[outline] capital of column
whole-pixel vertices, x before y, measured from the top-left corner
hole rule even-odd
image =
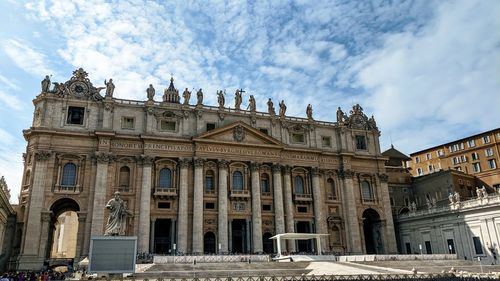
[[[318,167],[312,167],[311,169],[311,173],[313,177],[315,176],[319,176],[320,170]]]
[[[201,167],[203,167],[205,160],[200,158],[198,158],[194,160],[194,166],[198,168]]]
[[[341,169],[342,170],[338,170],[338,173],[341,178],[346,179],[351,179],[353,178],[355,173],[351,170],[347,170]]]
[[[35,157],[36,161],[44,161],[48,159],[51,156],[52,152],[47,150],[39,150],[35,152]]]
[[[141,157],[140,157],[143,164],[143,165],[148,166],[152,165],[153,162],[155,158],[154,156],[145,155],[141,155]]]
[[[286,165],[282,167],[282,170],[285,175],[289,175],[291,172],[291,168],[293,167]]]
[[[79,223],[81,223],[85,222],[87,217],[87,213],[85,212],[77,212],[78,220]]]
[[[100,152],[96,152],[94,156],[94,157],[98,164],[99,163],[103,164],[107,164],[115,160],[117,158],[112,153]]]
[[[229,164],[230,163],[226,160],[218,160],[218,164],[217,162],[219,169],[227,169]]]
[[[378,176],[380,181],[385,183],[389,181],[388,180],[389,176],[386,174],[379,173]]]
[[[255,162],[251,162],[250,164],[250,168],[251,172],[255,172],[259,170],[260,164],[260,163]]]
[[[52,216],[52,211],[42,211],[41,214],[41,221],[44,222],[49,222],[51,220]]]
[[[273,172],[276,173],[281,172],[282,165],[278,164],[273,164],[272,167]]]
[[[191,163],[191,160],[190,159],[182,158],[180,160],[179,158],[179,163],[181,168],[188,168],[190,163]]]

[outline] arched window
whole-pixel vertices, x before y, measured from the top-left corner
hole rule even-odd
[[[302,176],[296,176],[294,179],[295,194],[305,194],[304,183]]]
[[[171,183],[171,170],[167,168],[164,168],[160,170],[159,177],[159,187],[162,188],[171,188],[172,184]]]
[[[368,181],[365,180],[361,182],[362,196],[363,199],[366,200],[373,200],[373,193],[370,185]]]
[[[120,168],[119,177],[119,188],[122,189],[128,189],[130,184],[130,171],[129,167],[125,166],[123,166]]]
[[[267,173],[263,173],[261,176],[261,192],[264,193],[270,193],[269,178],[268,174]]]
[[[242,191],[243,189],[243,174],[239,171],[235,171],[233,174],[233,186],[232,190],[237,191]]]
[[[61,180],[61,186],[75,186],[76,184],[76,165],[72,163],[68,163],[64,165]]]
[[[214,191],[214,173],[212,170],[208,170],[205,175],[205,193],[213,193]]]
[[[335,184],[333,179],[329,178],[327,181],[327,187],[329,191],[329,195],[330,199],[334,200],[337,199],[336,189]]]

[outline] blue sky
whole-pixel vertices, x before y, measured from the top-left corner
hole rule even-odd
[[[266,111],[267,98],[286,101],[289,115],[304,116],[307,103],[313,104],[315,120],[335,121],[335,108],[340,106],[346,111],[359,102],[369,116],[373,114],[381,131],[381,146],[383,150],[390,146],[391,140],[398,149],[407,154],[428,147],[500,126],[500,1],[491,0],[435,1],[339,1],[333,0],[293,1],[108,1],[47,1],[0,1],[0,167],[0,175],[4,175],[13,195],[10,201],[17,202],[22,174],[22,156],[26,145],[21,132],[31,125],[33,110],[32,99],[40,92],[40,82],[46,74],[52,75],[52,81],[65,82],[75,68],[84,67],[96,87],[106,79],[113,78],[116,97],[145,100],[147,86],[152,83],[159,94],[166,87],[172,73],[178,89],[204,88],[207,104],[216,105],[216,90],[223,89],[232,94],[238,88],[245,88],[244,108],[251,93],[256,97],[257,110]],[[231,97],[227,104],[234,104]]]

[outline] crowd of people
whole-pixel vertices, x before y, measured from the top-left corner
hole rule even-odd
[[[66,278],[65,274],[60,272],[52,271],[43,271],[37,272],[33,271],[23,272],[9,271],[11,272],[5,272],[0,279],[0,281],[38,281],[61,280],[65,280]]]

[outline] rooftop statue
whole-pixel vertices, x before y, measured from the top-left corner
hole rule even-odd
[[[284,118],[285,116],[286,110],[287,108],[284,102],[284,100],[282,100],[279,104],[280,109],[279,114],[280,118]]]
[[[242,101],[242,93],[244,92],[246,92],[241,89],[237,89],[235,93],[235,108],[236,110],[240,110],[240,108]]]
[[[306,109],[306,113],[307,117],[309,120],[313,120],[313,116],[312,105],[310,104],[309,103]]]
[[[217,92],[217,97],[218,95],[217,101],[218,99],[219,108],[223,108],[225,103],[225,99],[224,94],[222,90],[218,91]]]
[[[113,97],[113,93],[114,93],[115,86],[112,79],[109,79],[109,81],[105,80],[104,83],[106,86],[106,92],[105,96],[108,97]]]
[[[50,86],[51,84],[50,77],[51,76],[47,75],[46,76],[41,82],[41,91],[42,93],[46,93],[49,92]]]
[[[148,102],[149,101],[154,101],[155,91],[155,90],[152,84],[150,84],[146,91],[147,93]]]
[[[107,236],[121,236],[125,235],[126,227],[126,220],[129,213],[126,209],[124,202],[120,197],[120,192],[114,192],[114,198],[110,199],[105,207],[109,210],[109,215],[104,235]]]
[[[275,115],[276,113],[275,114],[275,109],[272,101],[270,97],[267,103],[268,107],[268,113],[271,115]]]
[[[338,107],[336,114],[337,122],[339,123],[343,123],[345,121],[346,117],[344,113],[341,109],[341,107]]]
[[[197,93],[197,105],[202,105],[203,103],[203,93],[201,88],[200,88]]]
[[[249,109],[251,112],[255,112],[256,110],[256,103],[255,99],[253,95],[250,95],[249,102],[249,106],[248,104],[247,110]]]
[[[182,95],[183,95],[183,100],[184,98],[183,105],[189,105],[190,95],[191,97],[191,92],[187,90],[189,89],[187,88],[186,88]]]

